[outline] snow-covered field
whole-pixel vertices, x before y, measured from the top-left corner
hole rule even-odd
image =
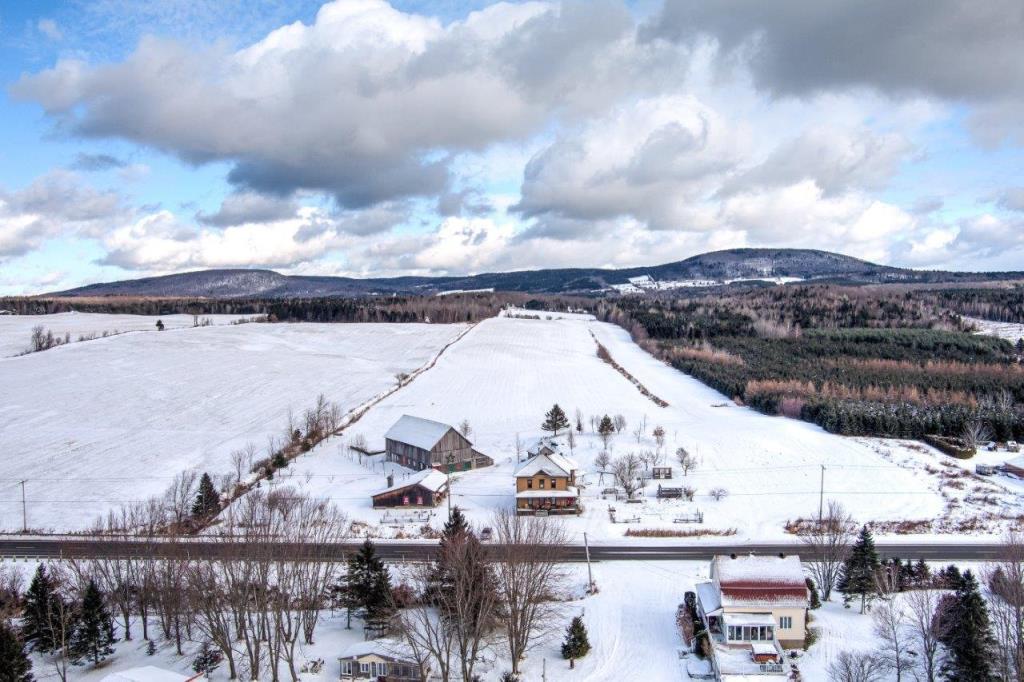
[[[162,493],[177,473],[192,468],[213,474],[230,472],[229,453],[252,441],[262,452],[268,435],[282,432],[289,408],[300,414],[322,393],[348,411],[395,386],[395,373],[409,373],[428,363],[442,347],[467,328],[463,325],[311,324],[250,324],[166,330],[160,333],[126,334],[62,347],[25,356],[0,359],[0,529],[21,529],[20,480],[26,479],[28,521],[30,528],[72,530],[88,526],[98,515],[127,502]]]
[[[979,330],[975,333],[994,336],[1008,340],[1012,343],[1016,343],[1020,339],[1024,338],[1024,324],[1007,322],[1001,322],[968,317],[964,317],[964,320],[973,324]]]
[[[72,342],[77,342],[80,336],[97,336],[142,331],[156,331],[156,321],[161,320],[167,329],[194,327],[193,315],[180,314],[163,316],[155,316],[69,312],[45,315],[0,315],[0,357],[14,356],[25,351],[29,346],[33,327],[41,326],[46,330],[52,331],[55,337],[62,339],[68,334]],[[199,318],[214,325],[224,325],[248,317],[243,315],[204,315]]]
[[[650,357],[618,327],[588,320],[533,320],[502,317],[481,322],[441,357],[436,366],[405,388],[380,402],[346,433],[299,457],[272,485],[288,485],[317,496],[330,497],[347,510],[351,518],[372,527],[369,532],[385,537],[415,536],[425,521],[439,527],[445,512],[399,515],[372,510],[370,495],[386,486],[386,472],[394,471],[400,481],[406,470],[375,457],[360,457],[346,448],[347,439],[364,436],[372,447],[383,448],[383,433],[404,413],[455,424],[468,419],[476,448],[495,459],[496,466],[456,475],[451,499],[484,526],[494,509],[512,506],[517,435],[525,444],[544,434],[539,427],[545,411],[557,401],[572,419],[576,407],[584,413],[584,435],[578,438],[574,456],[587,472],[583,515],[566,519],[568,530],[579,540],[585,530],[592,541],[620,541],[628,528],[736,530],[723,541],[793,539],[783,531],[787,520],[816,515],[824,464],[824,499],[839,499],[859,521],[898,521],[906,519],[961,519],[975,514],[966,496],[991,494],[996,509],[1020,514],[1021,500],[998,482],[965,475],[959,483],[944,473],[949,458],[917,443],[838,437],[805,422],[763,415],[737,406],[716,391]],[[600,499],[600,491],[612,482],[607,475],[602,483],[593,460],[601,450],[600,440],[591,432],[590,415],[623,414],[629,425],[611,441],[612,456],[657,447],[651,432],[657,424],[665,428],[668,454],[683,446],[700,457],[701,467],[683,479],[677,469],[670,485],[696,488],[694,503],[655,500],[656,481],[648,485],[642,505]],[[657,396],[668,402],[668,407],[659,407],[597,355],[593,332],[615,359]],[[697,508],[704,513],[704,525],[675,523],[675,519]],[[617,518],[638,517],[637,524],[611,523],[608,506],[616,506]],[[717,486],[729,493],[718,502],[708,493]],[[632,430],[647,420],[639,445]]]

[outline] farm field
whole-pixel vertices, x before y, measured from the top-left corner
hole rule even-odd
[[[27,350],[33,328],[39,326],[53,332],[54,336],[62,339],[69,333],[72,343],[77,342],[80,336],[101,336],[106,332],[110,334],[144,331],[156,331],[156,321],[161,320],[167,330],[194,326],[193,315],[179,314],[162,316],[86,313],[71,312],[46,315],[0,315],[0,357],[14,356]],[[225,325],[246,317],[238,315],[201,315],[201,319],[215,325]]]
[[[500,317],[480,323],[440,358],[436,366],[368,411],[357,425],[300,457],[271,483],[334,499],[368,534],[389,537],[415,537],[425,523],[440,528],[446,510],[405,514],[372,510],[370,494],[386,487],[386,474],[393,471],[397,481],[409,473],[402,467],[350,452],[346,443],[364,437],[372,449],[384,449],[383,433],[404,413],[457,425],[468,419],[476,448],[495,459],[496,466],[455,475],[451,500],[484,526],[493,510],[513,505],[516,438],[527,445],[544,434],[539,428],[545,411],[557,401],[572,419],[576,407],[584,414],[584,434],[577,439],[575,455],[585,473],[584,514],[566,518],[567,529],[578,541],[586,531],[591,541],[620,542],[628,529],[715,531],[734,534],[724,539],[786,540],[786,521],[816,515],[824,464],[824,498],[840,500],[858,521],[897,522],[909,519],[934,521],[916,532],[955,532],[956,523],[975,515],[971,496],[988,495],[991,513],[1018,514],[1023,510],[1017,496],[997,481],[978,479],[936,451],[911,442],[839,437],[805,422],[764,415],[736,405],[712,389],[654,359],[633,343],[621,328],[585,319],[542,320]],[[590,415],[624,415],[628,425],[609,445],[613,456],[657,447],[650,433],[657,424],[665,429],[668,454],[683,446],[702,460],[699,468],[683,479],[677,469],[671,486],[691,486],[697,491],[693,502],[655,500],[656,482],[647,485],[640,505],[601,499],[601,490],[613,482],[597,472],[594,460],[602,447],[590,424]],[[669,406],[661,408],[596,355],[596,336],[613,358]],[[676,519],[698,510],[705,515],[702,525],[674,523]],[[727,496],[713,500],[712,489],[725,488]],[[647,421],[638,443],[633,429]],[[617,524],[610,521],[609,506],[616,506]],[[992,523],[991,533],[1002,532],[998,522]]]
[[[965,320],[975,325],[978,330],[976,333],[1002,338],[1012,343],[1017,343],[1019,340],[1024,339],[1024,324],[1011,322],[1001,322],[969,317],[964,317]]]
[[[395,386],[395,373],[409,373],[428,363],[439,350],[467,327],[463,325],[312,324],[249,324],[168,330],[160,333],[127,334],[69,345],[26,356],[0,359],[0,481],[0,530],[20,530],[22,522],[19,480],[26,479],[28,525],[34,529],[78,530],[89,526],[98,516],[127,502],[162,494],[177,473],[189,469],[223,475],[231,470],[229,453],[252,441],[262,454],[268,435],[283,432],[289,409],[298,414],[312,406],[320,392],[347,412]]]

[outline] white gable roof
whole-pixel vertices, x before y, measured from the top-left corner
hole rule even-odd
[[[372,494],[375,496],[404,488],[413,485],[417,484],[436,493],[443,489],[447,484],[447,476],[444,474],[434,469],[427,469],[417,472],[408,478],[398,481],[393,485],[377,492]]]
[[[150,666],[143,666],[109,674],[102,678],[102,682],[184,682],[189,679],[187,676],[177,673]]]
[[[532,476],[538,473],[542,472],[559,476],[568,476],[579,467],[577,464],[569,458],[556,453],[548,455],[538,455],[525,462],[515,473],[516,477],[525,476]]]
[[[385,438],[397,441],[426,450],[432,449],[443,436],[453,427],[449,425],[434,421],[404,414],[385,434]]]

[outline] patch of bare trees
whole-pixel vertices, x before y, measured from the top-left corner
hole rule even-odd
[[[628,497],[632,498],[634,494],[641,486],[639,478],[642,468],[640,459],[635,453],[630,453],[619,457],[611,462],[611,472],[618,486],[622,488]]]
[[[800,533],[800,540],[806,548],[802,555],[816,584],[821,592],[821,596],[824,601],[829,601],[832,590],[837,583],[853,537],[854,522],[840,502],[830,500],[822,518],[807,525]]]
[[[679,464],[681,470],[684,477],[697,468],[699,463],[695,455],[691,454],[683,446],[676,449],[676,458]]]

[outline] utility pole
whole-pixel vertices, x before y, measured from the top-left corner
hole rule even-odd
[[[825,465],[821,464],[821,477],[820,481],[819,502],[819,514],[818,516],[819,524],[821,523],[823,514],[823,490],[825,471]]]
[[[22,496],[23,522],[23,534],[28,534],[27,519],[27,514],[26,499],[25,488],[26,480],[20,481]]]
[[[583,533],[588,573],[588,592],[593,594],[594,590],[594,583],[592,573],[588,541],[586,532]]]

